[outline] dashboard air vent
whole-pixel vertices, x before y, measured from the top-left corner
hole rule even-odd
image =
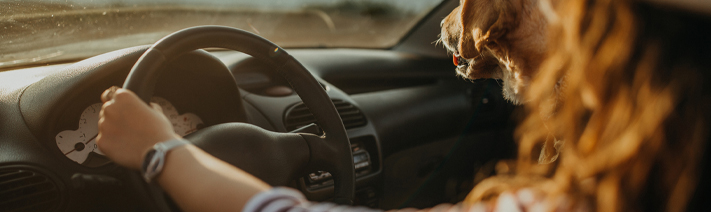
[[[333,103],[337,110],[343,122],[346,129],[350,129],[365,126],[367,123],[365,116],[357,107],[350,103],[342,100],[332,99]],[[315,118],[303,102],[296,104],[287,110],[284,120],[287,131],[291,131],[312,123],[315,123]]]
[[[38,172],[28,169],[20,167],[4,167],[0,169],[0,211],[51,211],[55,210],[60,201],[57,185],[47,176]]]

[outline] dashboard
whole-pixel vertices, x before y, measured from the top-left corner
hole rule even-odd
[[[513,108],[500,97],[500,89],[495,81],[468,82],[454,76],[449,61],[382,50],[332,50],[299,50],[289,51],[315,76],[334,103],[343,121],[352,145],[356,172],[356,204],[374,207],[387,208],[402,201],[389,199],[393,196],[402,196],[392,182],[410,182],[401,178],[404,173],[418,174],[421,170],[410,171],[408,167],[428,168],[432,166],[428,155],[443,151],[451,139],[479,132],[499,131],[508,127],[508,116]],[[133,184],[135,175],[107,160],[94,145],[101,92],[108,87],[121,85],[133,64],[148,46],[140,46],[108,53],[74,63],[32,68],[0,73],[0,170],[0,174],[29,173],[44,180],[43,195],[50,195],[34,205],[76,211],[106,210],[155,211],[155,195],[144,192],[147,188]],[[309,112],[287,82],[267,64],[233,51],[208,51],[199,50],[184,55],[164,67],[165,73],[156,82],[152,101],[160,105],[163,112],[173,124],[176,133],[187,136],[203,128],[223,123],[237,122],[248,123],[270,131],[288,132],[312,122]],[[328,172],[312,172],[285,184],[302,191],[309,199],[319,201],[328,200],[333,192],[333,179]],[[499,152],[509,148],[503,145],[494,149],[486,148],[476,156],[486,158],[507,154]],[[425,153],[419,152],[422,161],[406,152],[430,144],[439,144]],[[467,174],[458,169],[450,171],[455,175]],[[403,156],[413,163],[402,164]],[[304,129],[303,133],[319,133]],[[465,126],[476,130],[467,132]],[[23,82],[11,82],[13,78]],[[476,160],[468,158],[459,161]]]
[[[490,161],[513,157],[515,153],[512,113],[515,108],[501,97],[501,89],[497,81],[467,81],[456,76],[451,61],[444,49],[431,44],[438,36],[440,20],[458,6],[458,1],[448,1],[427,17],[398,44],[390,49],[288,49],[289,54],[295,57],[320,83],[337,108],[352,146],[356,176],[355,204],[383,209],[410,207],[421,208],[460,200],[480,178],[472,176],[486,176],[492,172]],[[0,212],[18,209],[34,211],[177,211],[175,205],[155,204],[170,201],[161,191],[144,184],[137,174],[105,160],[92,144],[95,128],[93,124],[103,91],[112,86],[121,86],[131,68],[148,46],[136,46],[77,61],[69,61],[30,67],[15,67],[10,70],[0,70]],[[166,72],[156,80],[153,95],[174,124],[176,132],[185,133],[187,137],[198,135],[202,129],[225,123],[246,123],[272,132],[290,132],[298,129],[303,133],[318,133],[318,128],[299,129],[312,121],[308,109],[290,87],[289,83],[269,65],[238,52],[212,49],[190,52],[160,68]],[[333,180],[329,173],[317,171],[299,176],[288,182],[280,184],[298,189],[311,201],[328,201],[333,192]],[[256,161],[255,166],[266,165]]]

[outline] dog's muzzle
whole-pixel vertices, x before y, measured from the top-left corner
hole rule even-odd
[[[455,66],[459,67],[463,67],[467,66],[469,62],[465,59],[461,57],[458,53],[454,53],[453,58],[453,62]]]

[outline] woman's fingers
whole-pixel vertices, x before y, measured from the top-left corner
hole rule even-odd
[[[139,169],[144,155],[154,144],[160,142],[180,137],[173,132],[172,125],[162,112],[161,107],[156,104],[152,104],[148,105],[143,101],[139,97],[129,90],[116,87],[111,87],[102,93],[101,99],[104,103],[99,115],[99,134],[97,144],[102,152],[109,158],[118,164],[135,169]]]
[[[159,114],[163,114],[162,108],[159,104],[155,103],[150,103],[150,106],[155,110],[159,112],[161,113]]]
[[[103,103],[107,102],[113,99],[113,97],[116,92],[116,91],[120,88],[116,86],[112,86],[104,91],[101,96],[101,99]]]

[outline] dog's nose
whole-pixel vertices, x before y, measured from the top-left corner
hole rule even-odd
[[[468,61],[460,56],[456,51],[453,55],[453,61],[454,65],[458,67],[460,66],[464,66],[468,65]]]

